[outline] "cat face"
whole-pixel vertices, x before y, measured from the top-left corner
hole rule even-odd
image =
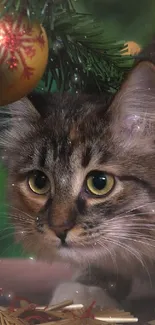
[[[155,259],[155,67],[150,63],[144,62],[138,64],[131,72],[114,99],[109,104],[106,98],[97,98],[93,99],[85,96],[73,97],[69,95],[54,95],[38,96],[32,100],[33,106],[28,99],[24,99],[10,106],[12,117],[9,121],[8,129],[1,136],[1,144],[8,171],[8,194],[10,205],[10,215],[16,227],[16,238],[22,241],[25,248],[43,258],[51,261],[55,257],[82,264],[101,263],[106,268],[116,269],[119,262],[124,268],[126,262],[126,270],[145,266],[146,261]]]

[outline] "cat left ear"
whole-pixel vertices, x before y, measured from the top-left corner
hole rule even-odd
[[[39,113],[31,102],[27,97],[25,97],[20,100],[10,104],[7,106],[9,110],[11,113],[11,115],[15,117],[16,116],[20,118],[20,117],[35,118],[39,117],[40,115]]]
[[[123,84],[120,90],[116,95],[109,110],[111,114],[113,122],[113,128],[116,134],[122,134],[127,137],[133,135],[140,136],[150,134],[153,124],[155,128],[155,66],[150,62],[141,62],[135,66],[128,76],[126,80]]]

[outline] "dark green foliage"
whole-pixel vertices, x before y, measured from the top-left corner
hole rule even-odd
[[[7,12],[12,12],[17,14],[24,11],[30,21],[37,20],[44,25],[48,35],[50,51],[49,52],[49,60],[47,68],[43,78],[43,84],[39,85],[38,90],[44,90],[53,91],[54,84],[59,92],[67,91],[80,92],[80,91],[91,92],[101,92],[105,90],[113,93],[118,89],[125,73],[132,64],[132,59],[121,55],[120,51],[124,49],[124,41],[115,41],[111,35],[105,31],[104,22],[96,21],[91,14],[83,14],[76,12],[71,1],[48,0],[27,0],[26,2],[22,0],[2,0],[5,5],[5,9],[2,15]]]

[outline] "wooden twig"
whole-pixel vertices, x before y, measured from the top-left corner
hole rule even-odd
[[[47,311],[51,311],[65,308],[66,307],[73,304],[73,301],[71,300],[67,300],[58,304],[53,305],[48,307],[44,307],[44,310]]]
[[[122,318],[116,317],[118,318],[114,317],[95,317],[94,319],[104,322],[110,323],[114,324],[112,323],[120,323],[118,324],[124,323],[122,324],[127,323],[134,323],[138,322],[138,318],[131,317],[127,318],[128,317],[123,318],[122,316]]]
[[[49,307],[43,306],[36,307],[36,310],[53,311],[61,309],[70,310],[76,309],[76,310],[84,308],[85,307],[81,304],[73,304],[73,301],[69,300],[67,301],[65,301],[59,304],[54,305]]]

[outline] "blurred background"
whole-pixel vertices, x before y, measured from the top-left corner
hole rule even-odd
[[[110,31],[114,38],[118,40],[125,40],[127,41],[132,40],[137,42],[142,45],[148,42],[152,37],[155,31],[155,0],[143,0],[139,1],[131,0],[86,0],[78,0],[74,2],[76,7],[79,11],[84,12],[91,12],[96,17],[104,22],[106,31]]]

